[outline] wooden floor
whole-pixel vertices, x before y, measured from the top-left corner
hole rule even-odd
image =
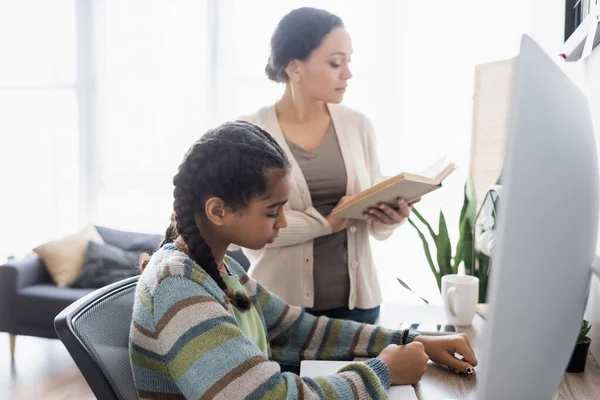
[[[52,400],[69,400],[73,399],[84,400],[95,399],[88,385],[67,351],[60,341],[22,336],[17,336],[16,341],[14,364],[10,361],[9,342],[9,336],[5,333],[0,333],[0,399],[31,400],[35,399]]]

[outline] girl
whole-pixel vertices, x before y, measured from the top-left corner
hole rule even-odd
[[[373,128],[369,120],[361,113],[340,105],[352,74],[349,65],[352,53],[352,44],[340,18],[326,11],[312,8],[300,8],[292,11],[280,21],[271,39],[271,54],[266,70],[267,78],[285,85],[284,95],[277,102],[241,119],[256,124],[274,136],[291,161],[291,194],[286,209],[288,224],[273,243],[260,250],[248,249],[243,250],[252,263],[251,276],[271,291],[291,304],[308,308],[312,314],[372,323],[377,319],[382,298],[368,236],[384,241],[410,214],[410,205],[398,198],[398,211],[386,204],[366,210],[368,221],[337,218],[330,213],[338,205],[383,179],[380,172]]]
[[[283,207],[288,200],[290,189],[288,161],[280,146],[264,131],[248,123],[237,122],[225,124],[207,133],[193,145],[184,158],[174,179],[174,225],[169,227],[162,247],[154,253],[145,267],[138,284],[130,336],[130,353],[135,382],[140,398],[154,399],[175,398],[220,398],[224,399],[265,398],[275,399],[322,398],[334,399],[385,398],[385,390],[392,384],[416,383],[423,375],[428,358],[467,373],[477,363],[464,335],[443,338],[409,335],[409,345],[398,346],[402,332],[352,322],[312,316],[299,307],[291,306],[248,277],[240,266],[224,254],[231,243],[257,250],[276,240],[279,231],[287,225]],[[298,366],[301,359],[327,359],[350,360],[356,356],[375,357],[363,363],[350,364],[335,375],[315,379],[301,378],[289,372],[281,373],[280,364]],[[462,362],[451,356],[455,350],[465,356]]]

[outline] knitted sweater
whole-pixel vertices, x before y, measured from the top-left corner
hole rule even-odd
[[[269,344],[269,358],[254,344],[245,337],[237,325],[233,307],[215,281],[185,254],[172,245],[166,245],[155,253],[140,279],[137,287],[130,337],[130,353],[135,384],[141,399],[207,399],[211,398],[230,399],[260,398],[271,399],[323,398],[332,399],[386,399],[385,391],[390,385],[390,371],[384,362],[374,358],[362,363],[348,365],[335,375],[315,379],[301,378],[291,373],[282,373],[278,362],[298,365],[301,359],[350,360],[354,357],[374,357],[389,343],[400,343],[400,332],[353,322],[312,316],[299,307],[290,306],[248,277],[232,258],[226,260],[228,269],[238,275],[261,319]]]

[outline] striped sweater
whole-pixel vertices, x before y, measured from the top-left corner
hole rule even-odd
[[[140,398],[145,399],[260,399],[319,399],[375,399],[386,398],[385,391],[389,388],[391,380],[389,368],[381,361],[374,358],[362,364],[350,364],[334,375],[315,379],[301,378],[294,374],[280,371],[280,363],[297,366],[302,359],[350,360],[355,357],[374,357],[389,343],[400,343],[400,333],[376,326],[312,316],[299,307],[290,306],[248,277],[232,258],[226,260],[228,269],[238,275],[259,314],[269,342],[269,357],[245,337],[237,325],[232,305],[214,280],[185,254],[172,245],[166,245],[155,253],[140,279],[137,286],[130,337],[130,354],[135,384]]]

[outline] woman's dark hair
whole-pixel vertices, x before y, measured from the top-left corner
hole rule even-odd
[[[271,53],[265,71],[269,79],[278,82],[287,82],[288,78],[285,69],[292,60],[306,60],[309,56],[321,43],[324,37],[335,28],[344,26],[341,18],[325,10],[307,7],[292,10],[280,20],[271,39]]]
[[[236,307],[247,310],[250,306],[250,302],[246,295],[229,290],[221,276],[211,250],[200,233],[196,223],[195,214],[204,213],[205,202],[212,197],[217,197],[223,200],[226,205],[235,211],[243,209],[254,199],[267,193],[273,183],[273,171],[281,177],[289,172],[289,163],[283,150],[269,134],[255,125],[245,122],[237,121],[224,124],[207,132],[188,150],[173,180],[174,187],[174,211],[172,217],[172,222],[166,231],[162,245],[173,242],[180,235],[185,243],[190,257],[210,275],[225,292]]]

